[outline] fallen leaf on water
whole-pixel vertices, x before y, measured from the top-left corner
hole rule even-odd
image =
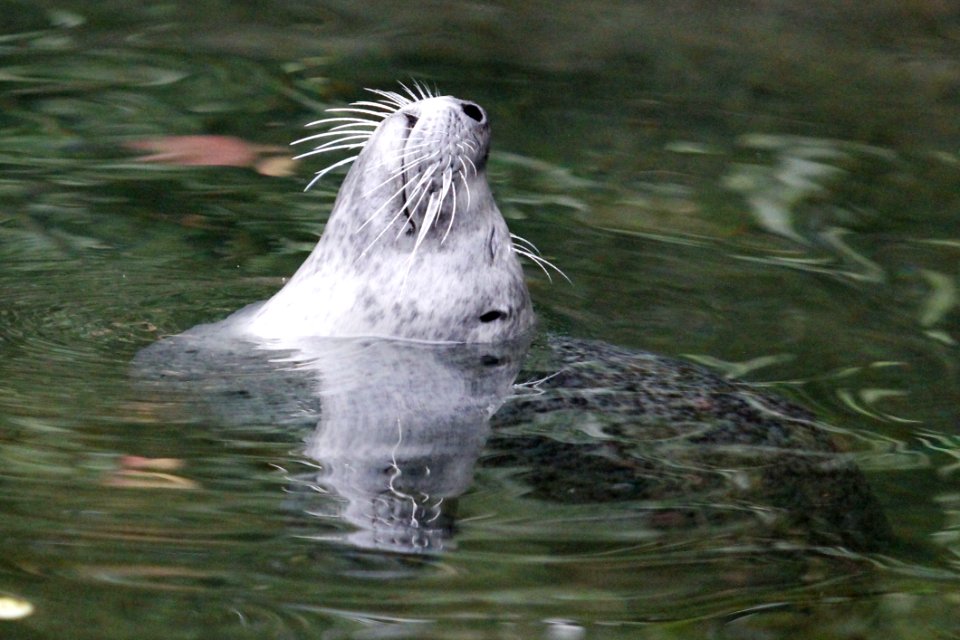
[[[153,489],[170,489],[189,490],[198,488],[197,482],[172,474],[148,471],[128,470],[120,470],[105,479],[103,485],[111,487]]]
[[[182,468],[184,464],[183,460],[178,458],[149,458],[141,456],[127,455],[120,459],[120,465],[126,469],[165,471],[172,471]]]
[[[279,154],[287,153],[287,149],[279,146],[255,144],[233,136],[201,135],[189,135],[185,136],[168,136],[128,141],[123,145],[131,150],[149,152],[149,154],[136,158],[137,161],[186,166],[217,166],[250,167],[265,175],[278,176],[289,175],[296,163],[293,159]]]
[[[168,472],[176,471],[184,466],[184,460],[177,458],[150,458],[141,456],[127,455],[119,459],[120,468],[102,481],[105,486],[127,488],[166,489],[194,489],[198,487],[197,483],[192,480]]]
[[[297,162],[295,158],[284,156],[269,156],[257,161],[254,166],[255,170],[262,175],[274,177],[284,177],[292,175]]]

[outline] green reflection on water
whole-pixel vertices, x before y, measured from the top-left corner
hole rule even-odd
[[[3,637],[197,637],[206,631],[230,637],[314,637],[320,627],[332,633],[426,637],[546,637],[564,619],[596,638],[769,634],[787,637],[925,637],[956,632],[956,476],[958,176],[957,15],[944,2],[774,5],[749,12],[710,3],[506,4],[402,11],[394,2],[370,7],[278,5],[271,12],[225,2],[147,6],[76,2],[49,10],[41,3],[6,3],[0,53],[0,419],[5,553],[1,591],[35,607]],[[627,512],[611,505],[552,506],[525,498],[494,468],[483,469],[460,505],[459,549],[437,560],[366,557],[299,537],[345,526],[306,518],[281,505],[288,470],[301,465],[299,434],[277,434],[264,425],[224,435],[202,425],[167,424],[127,383],[127,363],[139,347],[268,295],[302,261],[332,202],[336,179],[299,193],[314,166],[301,166],[293,178],[270,177],[250,168],[205,168],[139,164],[124,143],[147,137],[196,134],[230,135],[261,145],[286,145],[322,107],[360,98],[362,85],[387,86],[413,74],[486,106],[494,121],[493,187],[514,231],[533,241],[574,280],[571,286],[528,272],[545,328],[707,361],[725,373],[762,382],[816,410],[856,452],[904,545],[886,557],[854,558],[808,555],[711,555],[716,539],[637,540]],[[110,486],[129,455],[182,460],[182,470],[143,472],[144,487]],[[570,522],[621,520],[622,541]]]

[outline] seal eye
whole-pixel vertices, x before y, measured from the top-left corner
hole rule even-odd
[[[506,312],[499,310],[493,310],[483,313],[479,318],[482,323],[487,323],[495,321],[499,319],[506,318],[508,314]]]
[[[485,120],[483,111],[478,105],[471,103],[463,103],[461,106],[463,112],[469,117],[479,123],[481,123]]]

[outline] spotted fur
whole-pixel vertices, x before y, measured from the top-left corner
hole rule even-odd
[[[417,82],[403,92],[371,90],[377,98],[330,110],[330,116],[311,124],[329,129],[296,141],[317,145],[300,158],[338,152],[355,152],[352,156],[334,161],[316,173],[308,188],[337,168],[351,165],[318,246],[284,288],[266,303],[239,313],[232,321],[239,332],[261,339],[284,340],[324,336],[374,336],[434,342],[485,343],[512,339],[532,328],[534,317],[518,256],[525,256],[545,270],[551,266],[530,243],[511,234],[493,198],[485,174],[490,145],[490,127],[486,112],[478,105],[449,96],[440,96]]]

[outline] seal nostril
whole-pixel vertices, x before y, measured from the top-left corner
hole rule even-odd
[[[408,114],[404,114],[406,118],[407,124],[407,129],[412,129],[417,123],[419,119],[418,117],[412,114],[406,113]]]
[[[483,122],[485,118],[485,115],[482,109],[476,104],[464,102],[461,106],[464,113],[469,117],[479,123]]]
[[[483,313],[479,318],[482,323],[487,323],[492,322],[499,319],[506,318],[508,314],[506,312],[499,310],[493,310]]]

